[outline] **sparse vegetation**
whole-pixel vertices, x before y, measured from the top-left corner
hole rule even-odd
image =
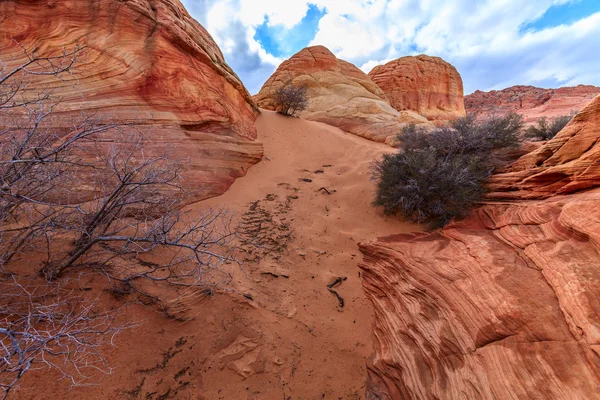
[[[525,138],[541,140],[550,140],[558,133],[573,119],[574,112],[569,115],[558,116],[549,120],[545,117],[539,118],[536,124],[527,128],[524,133]]]
[[[386,214],[399,214],[413,222],[426,224],[432,229],[442,227],[455,218],[462,218],[468,215],[473,206],[480,201],[485,191],[484,183],[493,170],[496,164],[492,155],[495,150],[513,148],[519,145],[519,134],[523,125],[521,117],[515,113],[500,117],[491,117],[482,121],[470,115],[453,121],[450,127],[441,127],[428,132],[413,125],[407,126],[399,136],[401,147],[397,153],[384,155],[383,159],[373,164],[373,178],[377,180],[377,191],[374,206],[381,206]]]
[[[298,86],[290,83],[289,82],[276,90],[273,96],[276,106],[276,111],[281,114],[289,116],[294,116],[308,107],[307,91],[305,86]]]
[[[184,188],[181,183],[180,166],[167,152],[152,156],[145,145],[144,134],[128,124],[110,123],[82,114],[61,122],[62,115],[56,112],[60,105],[52,90],[38,85],[40,76],[47,81],[55,78],[54,88],[69,84],[68,76],[79,65],[78,56],[85,49],[77,47],[48,58],[23,49],[28,62],[17,66],[0,65],[0,397],[8,395],[28,371],[41,368],[58,371],[59,375],[76,384],[85,378],[84,369],[108,370],[98,348],[129,325],[116,318],[118,311],[103,312],[96,295],[74,295],[73,290],[82,274],[101,274],[108,285],[107,290],[133,301],[155,305],[169,317],[181,318],[178,309],[180,299],[221,287],[231,278],[221,269],[224,264],[234,262],[232,241],[236,234],[230,229],[228,213],[224,211],[211,211],[199,216],[187,217],[182,213]],[[30,276],[35,267],[40,274],[35,279]]]

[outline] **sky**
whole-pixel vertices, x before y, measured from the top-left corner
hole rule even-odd
[[[584,84],[600,85],[600,0],[182,0],[189,12],[208,30],[222,50],[227,62],[238,75],[252,94],[256,93],[281,62],[307,46],[324,45],[338,57],[354,64],[367,73],[375,66],[403,56],[422,54],[441,57],[455,66],[463,78],[465,95],[477,90],[487,91],[522,84],[551,88]]]

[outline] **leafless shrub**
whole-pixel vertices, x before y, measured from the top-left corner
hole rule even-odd
[[[289,116],[293,116],[307,108],[308,104],[307,91],[305,86],[297,86],[290,83],[289,82],[276,90],[273,96],[276,105],[276,109],[278,113]]]
[[[75,155],[74,151],[80,141],[84,141],[94,135],[108,130],[112,127],[98,124],[89,117],[73,123],[71,128],[57,129],[53,127],[56,99],[52,98],[52,90],[43,86],[30,87],[33,82],[41,77],[54,78],[61,82],[64,75],[69,75],[83,49],[77,45],[71,50],[64,49],[59,55],[43,57],[23,49],[27,62],[12,68],[0,63],[0,220],[3,224],[0,230],[0,267],[9,262],[15,254],[32,242],[34,238],[43,234],[48,226],[57,225],[61,215],[55,207],[59,205],[51,196],[60,191],[63,199],[67,198],[69,186],[65,184],[73,173],[80,161],[80,156]]]
[[[12,102],[11,111],[19,110],[1,118],[5,122],[0,150],[0,214],[3,224],[1,228],[0,259],[5,266],[18,256],[30,251],[32,246],[46,253],[46,265],[42,272],[48,280],[58,279],[71,269],[84,265],[103,266],[101,270],[113,279],[131,285],[140,280],[166,283],[176,286],[195,286],[218,285],[229,278],[227,274],[220,274],[222,265],[234,261],[232,246],[228,246],[235,236],[229,225],[229,214],[224,211],[210,211],[196,218],[185,217],[182,213],[184,188],[181,184],[180,165],[169,157],[168,151],[158,156],[148,156],[143,134],[123,124],[103,124],[96,119],[84,117],[70,129],[60,132],[55,128],[53,98],[49,93],[35,99]],[[2,81],[26,74],[59,76],[70,72],[81,49],[64,51],[60,57],[33,59],[27,52],[30,61],[6,74]],[[73,186],[83,178],[93,200],[81,202],[79,188]],[[164,262],[148,263],[142,258],[156,256],[159,248],[171,256]],[[27,86],[22,78],[5,92],[20,90]],[[33,71],[28,68],[41,63],[44,69]],[[68,246],[54,246],[59,241],[66,242]],[[17,93],[9,96],[12,100],[20,97]]]
[[[34,239],[44,235],[48,230],[57,229],[63,224],[66,215],[73,207],[68,204],[76,201],[79,196],[73,185],[76,175],[86,168],[85,162],[78,148],[81,142],[89,142],[100,134],[118,128],[117,124],[105,125],[98,125],[93,118],[85,118],[67,131],[62,132],[46,127],[48,120],[52,118],[53,106],[46,104],[47,98],[34,106],[30,104],[20,106],[27,112],[11,120],[10,127],[0,134],[0,221],[4,221],[0,232],[0,266],[8,263],[24,246],[33,243]]]
[[[58,279],[72,269],[90,265],[114,282],[118,282],[149,298],[153,298],[161,307],[166,306],[160,298],[144,288],[147,283],[161,283],[181,288],[197,287],[204,288],[222,286],[229,281],[229,276],[222,268],[224,264],[235,262],[233,241],[236,235],[230,224],[230,217],[227,211],[212,210],[194,218],[187,216],[181,211],[183,190],[179,173],[180,166],[165,154],[156,157],[148,156],[144,153],[145,142],[143,137],[128,133],[126,145],[125,138],[117,138],[107,146],[99,146],[97,157],[100,163],[91,165],[89,178],[97,194],[93,200],[79,206],[70,212],[63,225],[64,229],[75,237],[67,253],[51,254],[43,272],[48,280]]]
[[[97,371],[101,373],[110,373],[110,368],[99,350],[103,345],[112,344],[114,337],[129,326],[116,321],[117,314],[113,311],[101,310],[93,299],[87,299],[66,288],[64,282],[50,285],[27,279],[18,279],[14,276],[4,276],[0,281],[0,388],[3,392],[3,398],[7,397],[27,372],[40,369],[53,370],[59,373],[59,377],[75,384],[85,383],[88,372]]]
[[[56,111],[59,103],[52,90],[30,85],[30,80],[40,76],[57,78],[60,84],[64,75],[73,73],[81,47],[50,57],[44,57],[24,51],[29,61],[8,71],[7,66],[0,66],[0,272],[12,277],[0,292],[0,351],[4,351],[0,372],[0,386],[7,395],[24,374],[37,364],[54,367],[75,382],[82,366],[94,366],[103,359],[97,351],[107,334],[118,333],[122,326],[112,327],[112,316],[97,311],[93,301],[63,293],[64,284],[76,271],[87,270],[104,275],[111,287],[125,297],[136,293],[146,303],[157,304],[169,317],[174,315],[170,308],[177,308],[178,299],[224,287],[230,278],[223,265],[235,262],[233,241],[236,237],[228,211],[212,211],[192,216],[182,212],[184,190],[180,174],[180,165],[171,158],[168,151],[158,155],[150,155],[143,134],[127,124],[105,123],[93,117],[79,114],[67,124]],[[47,283],[33,287],[22,285],[21,271],[33,268],[33,254],[43,255],[42,275]]]
[[[83,167],[82,156],[78,152],[78,144],[117,126],[101,125],[91,118],[83,118],[74,122],[70,128],[58,129],[53,127],[55,109],[57,102],[51,89],[38,85],[32,85],[32,80],[54,78],[60,82],[75,66],[83,48],[76,46],[71,50],[63,50],[59,55],[43,57],[23,49],[27,62],[9,69],[6,64],[0,63],[0,267],[2,275],[0,282],[0,389],[5,399],[28,371],[43,368],[55,369],[72,383],[84,381],[86,369],[100,369],[108,372],[105,361],[97,349],[127,326],[121,324],[113,325],[114,314],[99,310],[94,300],[80,297],[65,289],[66,280],[50,284],[29,279],[21,271],[29,266],[22,259],[14,273],[7,273],[6,267],[20,254],[26,260],[35,249],[51,247],[52,232],[58,235],[74,206],[68,204],[72,190],[71,178]]]
[[[65,48],[58,54],[47,56],[42,56],[35,51],[30,51],[23,46],[22,49],[27,61],[12,68],[10,68],[0,60],[0,110],[5,109],[11,109],[32,104],[38,104],[51,97],[51,90],[47,89],[40,89],[30,92],[28,88],[30,82],[27,78],[36,77],[52,77],[60,80],[62,75],[71,74],[72,70],[78,62],[78,56],[86,48],[76,44],[72,49]]]

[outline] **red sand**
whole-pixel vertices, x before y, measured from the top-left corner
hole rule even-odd
[[[141,306],[133,306],[127,310],[141,325],[117,337],[116,347],[107,349],[105,353],[114,370],[112,374],[93,380],[94,386],[69,388],[68,381],[57,381],[53,374],[33,373],[23,380],[23,388],[13,397],[24,399],[69,398],[103,399],[124,398],[171,399],[364,399],[366,377],[365,359],[372,354],[371,323],[371,306],[364,295],[358,269],[359,253],[356,243],[377,237],[413,231],[418,228],[382,214],[371,206],[375,185],[370,180],[369,164],[383,153],[393,151],[388,146],[362,139],[324,124],[280,116],[265,110],[256,122],[259,138],[264,143],[265,157],[223,195],[191,206],[189,212],[200,212],[208,207],[229,208],[241,216],[248,211],[251,202],[259,201],[258,206],[272,216],[273,222],[266,227],[282,238],[289,231],[278,229],[282,224],[289,227],[292,237],[287,243],[282,239],[282,252],[262,257],[259,262],[248,262],[236,272],[233,291],[202,299],[194,298],[187,304],[187,314],[195,318],[188,322],[176,322]],[[345,299],[345,307],[340,308],[335,297],[326,287],[338,277],[348,277],[336,290]],[[274,272],[278,278],[260,272]],[[253,302],[241,295],[251,294]]]

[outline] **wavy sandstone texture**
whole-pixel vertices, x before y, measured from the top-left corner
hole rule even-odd
[[[491,192],[487,195],[491,199],[515,200],[522,199],[541,199],[550,197],[557,194],[567,194],[595,187],[600,185],[600,147],[597,143],[600,139],[600,94],[574,117],[572,121],[555,137],[536,150],[524,156],[492,177],[490,184]]]
[[[580,85],[575,87],[566,87],[555,89],[544,89],[531,86],[514,86],[503,90],[486,92],[478,91],[466,96],[464,100],[467,112],[480,114],[516,112],[523,115],[526,123],[534,123],[541,117],[550,118],[579,111],[597,95],[600,94],[600,87]]]
[[[600,169],[600,95],[577,116],[573,122],[541,149],[525,156],[511,167],[535,177],[523,191],[523,198],[531,197],[525,192],[541,192],[546,199],[484,205],[466,220],[433,233],[390,236],[360,245],[363,253],[363,285],[374,306],[374,356],[368,366],[368,399],[592,399],[600,392],[600,206]],[[546,179],[558,173],[563,177],[564,183],[543,190]],[[504,176],[501,180],[508,186],[511,177],[515,185],[521,185],[523,175]]]
[[[244,175],[247,168],[262,157],[262,145],[256,141],[255,121],[258,109],[240,80],[225,62],[220,50],[206,30],[192,18],[178,0],[140,0],[122,1],[114,0],[46,1],[7,0],[0,2],[0,55],[9,67],[21,64],[25,59],[23,48],[36,51],[41,55],[58,54],[65,45],[70,51],[76,43],[87,46],[80,55],[73,79],[61,84],[56,80],[46,79],[36,84],[55,88],[54,95],[61,98],[59,125],[70,122],[73,115],[81,112],[101,118],[105,122],[131,122],[143,132],[147,139],[146,152],[160,154],[168,147],[184,165],[183,174],[192,198],[199,199],[223,193],[237,177]]]
[[[273,95],[277,89],[288,83],[306,86],[309,100],[308,108],[300,115],[306,119],[325,123],[370,140],[392,144],[400,130],[409,123],[423,124],[431,126],[425,118],[410,111],[399,112],[390,106],[383,91],[363,72],[351,63],[336,58],[334,54],[323,46],[312,46],[304,49],[282,63],[273,75],[269,78],[255,98],[260,107],[270,110],[276,110],[276,105],[273,99]]]
[[[392,107],[400,111],[407,110],[414,111],[432,121],[447,121],[465,115],[465,109],[463,97],[463,83],[460,75],[456,68],[439,57],[433,57],[425,55],[403,57],[389,62],[385,65],[377,66],[367,74],[384,92]]]

